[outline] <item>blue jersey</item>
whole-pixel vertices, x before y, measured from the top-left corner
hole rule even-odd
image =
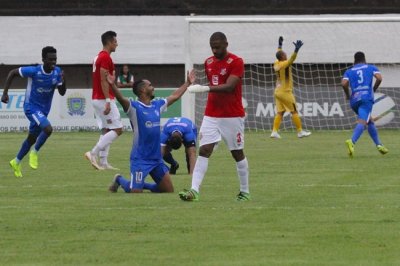
[[[160,113],[165,111],[167,107],[167,99],[153,100],[150,105],[146,105],[138,101],[130,101],[131,104],[127,114],[131,122],[134,132],[133,146],[130,157],[131,160],[162,160],[160,145]]]
[[[374,94],[372,85],[374,74],[379,73],[379,71],[377,67],[373,65],[365,64],[356,64],[345,72],[343,79],[348,80],[350,85],[351,91],[350,103],[352,104],[362,100],[373,101],[374,97]]]
[[[178,131],[182,136],[184,143],[192,143],[196,141],[197,135],[197,129],[195,125],[190,119],[182,117],[176,117],[174,118],[170,118],[166,123],[161,134],[161,144],[165,145],[170,137],[171,137],[172,133]]]
[[[35,66],[28,66],[19,68],[19,73],[21,77],[28,78],[28,83],[25,95],[24,109],[37,109],[41,111],[46,115],[48,114],[50,110],[55,88],[60,85],[62,85],[62,78],[61,69],[57,67],[50,73],[46,73],[43,68],[43,65],[39,65]]]

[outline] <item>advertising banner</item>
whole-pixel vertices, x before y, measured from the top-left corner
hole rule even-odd
[[[96,121],[91,101],[92,89],[68,89],[64,96],[60,96],[57,91],[54,94],[52,105],[48,118],[53,127],[54,131],[99,131]],[[0,132],[20,132],[28,130],[29,122],[24,113],[23,106],[25,95],[25,89],[20,89],[16,90],[9,90],[9,103],[0,103]],[[167,112],[162,114],[161,124],[164,124],[169,117],[181,116],[181,101],[177,102],[168,108]],[[121,106],[117,103],[120,110],[124,130],[128,131],[132,130],[129,120],[123,111]],[[175,89],[168,89],[156,89],[156,97],[163,98],[169,96]],[[121,93],[130,99],[133,95],[131,89],[123,89]],[[3,94],[0,91],[0,97]]]

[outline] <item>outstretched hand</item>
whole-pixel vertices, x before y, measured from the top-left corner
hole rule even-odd
[[[194,83],[196,79],[196,75],[194,69],[190,70],[192,71],[187,71],[187,82],[191,83],[189,84],[194,84]]]
[[[283,36],[280,36],[278,41],[280,49],[282,47],[283,41],[283,39],[284,41]]]
[[[298,52],[301,47],[302,47],[304,43],[300,40],[298,40],[295,42],[292,43],[295,45],[295,52]]]
[[[3,91],[3,94],[1,98],[1,102],[2,102],[7,104],[9,100],[9,98],[8,93],[4,93]]]

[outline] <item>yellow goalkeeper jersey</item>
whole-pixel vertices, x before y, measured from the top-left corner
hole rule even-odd
[[[274,70],[276,74],[277,79],[276,84],[276,89],[282,90],[284,91],[288,91],[292,92],[293,88],[292,67],[291,67],[297,56],[297,52],[294,52],[288,60],[282,61],[276,60],[274,63]],[[279,48],[278,51],[280,50]]]

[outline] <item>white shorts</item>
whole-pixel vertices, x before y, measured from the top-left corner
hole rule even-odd
[[[113,129],[122,128],[123,126],[121,120],[120,114],[117,106],[115,102],[115,100],[111,100],[110,107],[111,105],[111,110],[109,114],[108,115],[104,115],[105,106],[106,102],[105,100],[92,100],[92,104],[94,108],[95,115],[98,126],[101,129],[105,128],[108,129]]]
[[[244,147],[244,118],[240,117],[224,118],[217,118],[206,116],[204,116],[200,129],[199,134],[199,140],[200,146],[213,143],[218,143],[222,138],[230,150],[242,150]]]

